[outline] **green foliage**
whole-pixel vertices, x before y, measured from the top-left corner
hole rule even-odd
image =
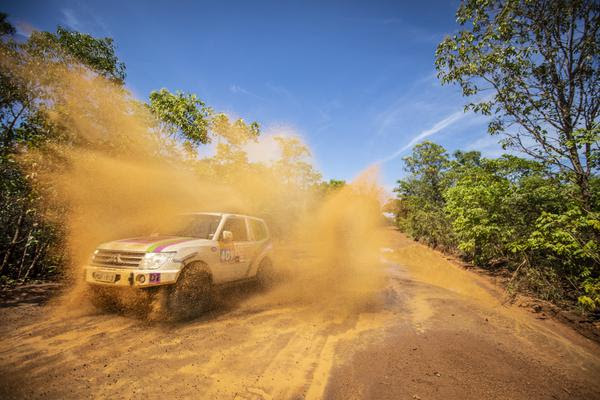
[[[452,221],[452,226],[458,241],[458,248],[478,264],[483,265],[493,262],[507,262],[522,250],[523,242],[530,232],[531,228],[542,211],[554,212],[560,209],[562,199],[555,181],[545,176],[543,166],[533,161],[507,156],[492,160],[471,157],[471,161],[464,162],[464,153],[457,152],[450,174],[454,179],[453,185],[445,192],[446,203],[445,211]]]
[[[5,35],[12,35],[16,32],[14,27],[7,21],[7,14],[0,12],[0,37],[1,37]]]
[[[0,241],[0,275],[11,279],[17,282],[40,277],[50,277],[58,272],[55,266],[61,263],[64,258],[60,250],[62,243],[62,231],[60,226],[46,220],[45,216],[46,211],[42,204],[42,195],[34,172],[25,175],[12,157],[0,157],[0,204],[4,205],[0,210],[0,221],[4,222],[0,230],[2,237]]]
[[[61,225],[49,218],[42,193],[47,195],[53,191],[38,180],[38,171],[49,166],[33,162],[27,172],[23,170],[16,158],[26,156],[28,149],[39,147],[52,140],[64,140],[64,134],[47,119],[45,105],[50,99],[43,78],[35,75],[35,69],[30,69],[30,65],[40,65],[36,60],[44,59],[48,66],[61,65],[70,68],[82,65],[89,70],[118,84],[122,83],[125,76],[125,67],[115,56],[112,38],[97,39],[85,34],[68,31],[59,27],[56,33],[44,32],[34,32],[26,42],[18,42],[11,37],[15,32],[4,14],[0,14],[0,121],[0,205],[0,275],[4,281],[18,282],[38,278],[47,278],[59,273],[58,266],[64,263],[63,241],[64,233]]]
[[[398,186],[395,190],[402,205],[399,209],[397,220],[400,226],[415,238],[426,242],[434,247],[440,246],[447,247],[452,245],[454,238],[449,226],[449,222],[444,211],[445,200],[443,195],[448,186],[448,172],[450,165],[450,160],[444,147],[427,141],[415,146],[412,155],[404,158],[406,171],[410,173],[406,180],[398,180]]]
[[[39,145],[46,140],[54,140],[62,133],[51,125],[45,113],[48,104],[55,104],[61,101],[50,88],[56,83],[50,70],[52,66],[60,66],[68,68],[82,68],[121,85],[125,77],[125,66],[116,58],[112,38],[95,38],[89,35],[70,31],[59,27],[55,33],[34,31],[26,42],[18,42],[11,36],[14,30],[6,27],[1,29],[5,37],[0,43],[0,115],[2,142],[1,153],[5,154],[14,153],[18,145],[28,146]],[[1,23],[10,25],[3,16]],[[41,73],[40,68],[46,66],[46,73]]]
[[[448,189],[445,194],[447,202],[445,210],[451,221],[458,243],[458,248],[478,264],[488,263],[494,259],[503,257],[516,227],[510,224],[512,213],[508,207],[509,203],[508,198],[512,189],[509,181],[484,168],[475,167],[462,174],[454,186]]]
[[[120,62],[115,53],[113,38],[95,38],[87,34],[68,30],[59,26],[56,33],[34,31],[23,47],[29,53],[48,61],[52,60],[65,64],[83,64],[100,75],[121,84],[124,82],[126,76],[124,63]]]
[[[598,167],[599,142],[598,135],[598,118],[600,111],[600,97],[597,90],[600,85],[600,3],[593,0],[524,1],[520,0],[463,0],[457,12],[457,20],[462,28],[457,34],[446,38],[439,44],[436,54],[436,65],[441,82],[459,84],[465,97],[476,98],[465,107],[494,118],[489,125],[489,133],[502,135],[504,146],[514,148],[543,163],[556,167],[579,188],[579,198],[585,208],[590,209],[590,189],[589,180]]]
[[[458,249],[467,258],[481,265],[503,264],[521,275],[520,285],[544,298],[555,300],[579,296],[580,303],[593,310],[597,304],[597,280],[600,276],[598,216],[599,205],[598,190],[599,148],[600,78],[600,4],[593,0],[524,1],[520,0],[462,0],[456,15],[462,30],[440,42],[436,52],[436,69],[443,84],[458,83],[464,96],[473,99],[465,108],[493,118],[488,127],[489,133],[502,135],[502,146],[522,151],[528,159],[507,156],[494,160],[481,159],[480,154],[456,152],[447,176],[451,182],[445,192],[445,213],[451,222]]]
[[[600,235],[600,214],[596,212],[588,213],[575,206],[561,213],[553,213],[543,212],[535,223],[535,229],[529,237],[526,243],[526,249],[537,255],[541,263],[561,267],[561,272],[570,277],[587,279],[600,270],[600,244],[597,240]]]
[[[586,310],[590,311],[594,311],[600,308],[600,279],[596,278],[587,279],[583,284],[585,295],[579,296],[578,303]]]
[[[178,91],[174,94],[164,88],[160,90],[151,92],[148,106],[150,110],[158,119],[163,130],[172,135],[196,145],[210,143],[209,132],[210,118],[213,111],[193,94],[186,94]]]
[[[442,206],[444,202],[442,193],[447,183],[445,180],[445,174],[449,166],[449,159],[445,149],[441,146],[431,142],[427,141],[414,146],[412,155],[404,158],[405,168],[411,175],[412,182],[408,185],[404,186],[404,192],[416,198],[422,198],[433,205]]]
[[[590,310],[597,306],[598,282],[600,275],[600,223],[598,211],[585,210],[577,199],[577,188],[547,166],[534,160],[505,155],[496,159],[483,159],[479,153],[456,151],[451,159],[440,146],[427,142],[415,147],[412,156],[406,158],[409,175],[406,179],[399,181],[397,210],[399,227],[417,239],[434,246],[442,245],[447,249],[457,251],[467,260],[484,267],[495,268],[500,266],[513,270],[517,279],[511,286],[552,301],[578,298],[580,304]],[[597,177],[592,176],[590,181],[595,188]],[[591,203],[595,210],[599,209],[595,199]]]
[[[319,186],[320,190],[323,194],[329,194],[337,191],[341,189],[346,186],[346,182],[344,180],[340,180],[330,179],[329,181],[325,181],[321,182]]]
[[[260,134],[260,127],[257,122],[247,123],[242,119],[231,121],[227,115],[222,113],[216,113],[195,95],[178,91],[174,94],[164,88],[160,90],[151,92],[147,106],[150,111],[156,118],[160,131],[183,142],[184,146],[193,147],[211,142],[211,134],[220,140],[224,140],[227,144],[220,143],[220,152],[232,154],[239,151],[239,147],[251,140],[256,140]]]

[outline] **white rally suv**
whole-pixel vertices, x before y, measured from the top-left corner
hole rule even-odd
[[[95,299],[102,303],[123,292],[114,289],[144,289],[147,294],[160,297],[163,308],[180,317],[191,316],[209,302],[214,287],[225,284],[256,280],[265,285],[270,284],[274,277],[271,256],[272,247],[268,227],[262,219],[244,215],[221,213],[191,213],[177,216],[150,236],[122,239],[99,245],[85,269],[85,280],[92,286]]]

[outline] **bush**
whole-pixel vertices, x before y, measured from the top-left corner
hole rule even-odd
[[[414,238],[434,247],[441,245],[459,252],[467,260],[483,267],[503,267],[513,271],[517,279],[512,282],[512,288],[534,294],[543,299],[559,302],[564,300],[575,301],[584,309],[592,311],[600,307],[600,215],[597,201],[593,201],[594,210],[585,210],[576,195],[577,189],[573,184],[538,162],[506,155],[496,159],[481,158],[478,152],[457,152],[450,159],[441,146],[426,142],[422,145],[416,146],[407,169],[410,173],[408,178],[400,181],[397,190],[401,205],[397,220],[400,228]],[[593,187],[598,187],[598,178],[591,181]]]
[[[591,311],[595,311],[600,309],[600,278],[588,278],[583,284],[585,295],[579,296],[578,298],[578,302],[584,310]]]

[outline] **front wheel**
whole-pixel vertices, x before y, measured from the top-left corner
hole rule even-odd
[[[167,304],[167,311],[171,319],[182,320],[192,318],[207,310],[213,298],[213,291],[212,282],[209,274],[206,269],[206,264],[200,262],[196,262],[184,267],[175,285],[169,288],[166,298]]]

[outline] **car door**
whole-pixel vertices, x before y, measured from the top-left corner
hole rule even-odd
[[[228,243],[223,240],[223,233],[221,233],[220,244],[220,268],[222,268],[223,275],[229,281],[241,279],[245,277],[251,258],[251,254],[252,244],[249,240],[248,230],[246,218],[237,216],[228,216],[224,224],[222,231],[228,231],[232,233],[233,239],[231,243]]]
[[[250,238],[252,245],[252,258],[248,270],[248,276],[253,276],[256,272],[257,266],[252,264],[256,262],[257,257],[264,251],[266,246],[269,244],[268,231],[263,221],[258,219],[252,218],[247,218],[247,220],[250,232]]]

